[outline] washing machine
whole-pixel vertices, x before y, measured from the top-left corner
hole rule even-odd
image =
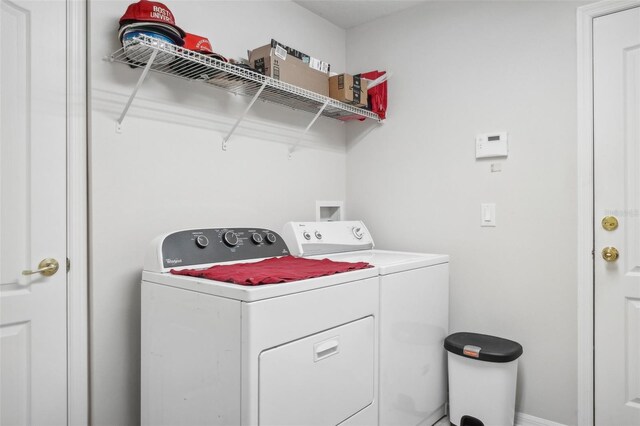
[[[285,225],[282,235],[293,255],[314,258],[327,258],[338,261],[357,262],[363,261],[375,266],[378,272],[378,281],[380,296],[379,352],[379,424],[384,426],[411,425],[432,425],[444,416],[447,393],[446,353],[443,347],[443,343],[448,334],[449,278],[449,255],[376,250],[371,234],[362,221],[339,221],[335,222],[290,222]]]
[[[160,236],[154,240],[145,259],[141,287],[141,424],[149,425],[373,425],[378,423],[378,347],[379,299],[378,268],[373,267],[327,276],[277,284],[247,286],[197,277],[172,274],[170,270],[203,269],[211,266],[250,262],[289,255],[289,248],[277,232],[261,228],[209,228],[177,231]]]

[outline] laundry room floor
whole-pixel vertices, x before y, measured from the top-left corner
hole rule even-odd
[[[449,421],[449,420],[448,416],[446,416],[442,418],[437,422],[432,426],[451,426],[451,424]]]

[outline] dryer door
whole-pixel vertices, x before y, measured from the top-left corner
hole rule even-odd
[[[374,369],[375,335],[374,318],[370,316],[365,318],[301,339],[262,352],[260,356],[259,379],[259,424],[266,425],[337,425],[372,403],[374,396]]]

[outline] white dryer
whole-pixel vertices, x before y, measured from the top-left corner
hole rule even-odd
[[[449,279],[449,255],[375,250],[372,236],[361,221],[341,221],[337,222],[291,222],[286,224],[282,234],[293,255],[352,262],[365,261],[375,266],[379,274],[380,302],[379,351],[380,358],[379,383],[379,424],[384,426],[411,425],[431,425],[444,416],[447,397],[446,353],[442,345],[448,333]]]
[[[377,267],[299,281],[251,287],[199,278],[170,274],[172,268],[204,268],[217,264],[253,261],[290,254],[279,234],[266,229],[250,228],[215,228],[179,231],[160,236],[150,245],[142,276],[141,363],[141,419],[143,425],[373,425],[378,423],[378,330],[379,296]]]

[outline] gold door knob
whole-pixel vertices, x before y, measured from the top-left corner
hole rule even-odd
[[[605,261],[609,262],[613,262],[617,260],[619,256],[619,254],[618,250],[614,247],[604,247],[602,251],[602,256]]]
[[[604,230],[611,231],[617,229],[618,225],[618,221],[616,217],[614,216],[606,216],[602,218],[601,224]]]
[[[50,276],[56,273],[59,268],[59,264],[57,260],[52,258],[46,258],[41,261],[38,266],[38,270],[26,270],[22,271],[22,275],[31,275],[39,273],[45,276]]]

